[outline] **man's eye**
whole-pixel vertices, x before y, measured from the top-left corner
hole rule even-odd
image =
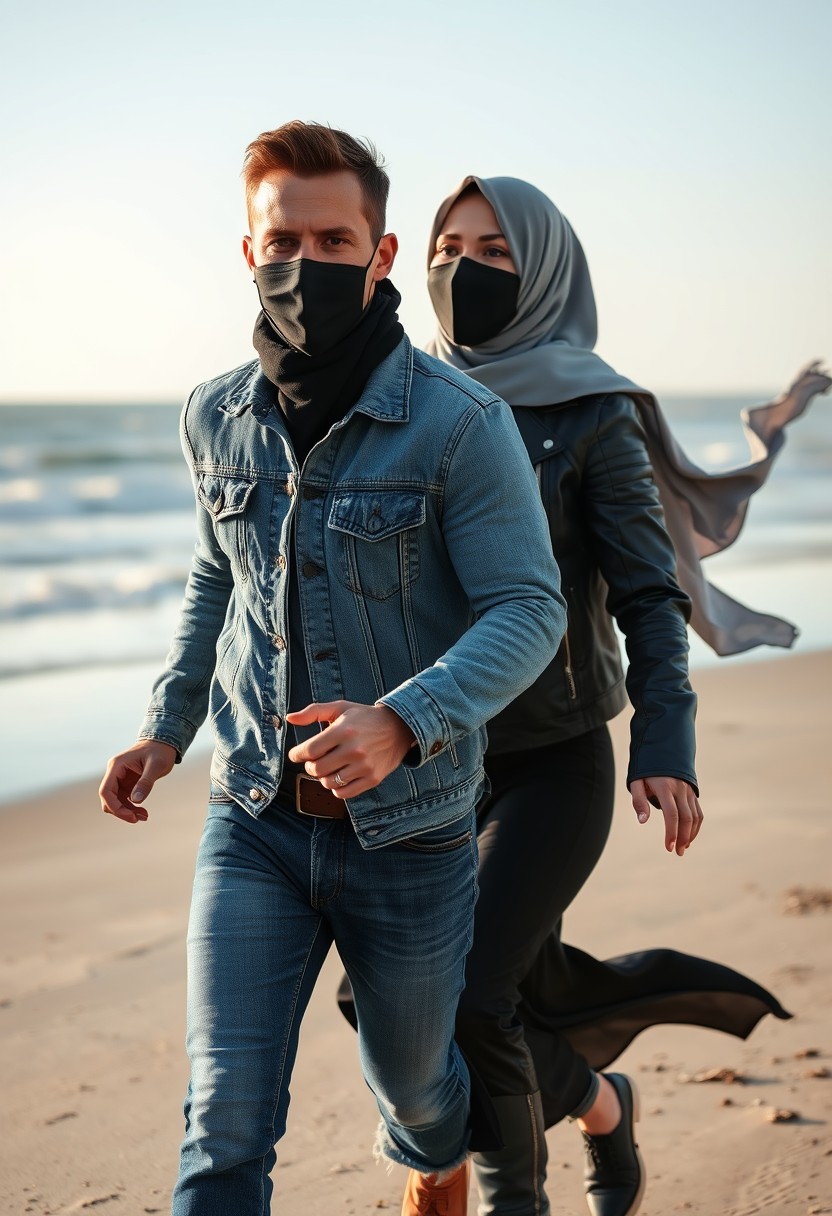
[[[344,238],[334,236],[329,238],[328,239],[328,243],[333,246],[338,246],[342,245],[346,243]]]

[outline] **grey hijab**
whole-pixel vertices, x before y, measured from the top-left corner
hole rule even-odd
[[[787,621],[751,610],[706,581],[700,559],[731,546],[741,531],[751,495],[762,485],[785,442],[785,425],[804,412],[813,396],[832,388],[832,382],[815,362],[804,369],[787,391],[772,402],[741,413],[751,453],[750,464],[721,473],[708,474],[691,462],[675,440],[654,394],[620,375],[593,352],[598,330],[595,300],[585,255],[572,227],[547,196],[530,184],[510,177],[480,178],[469,175],[439,208],[432,230],[428,264],[448,213],[463,191],[475,185],[494,209],[521,279],[516,317],[497,337],[477,347],[458,347],[440,327],[427,351],[471,375],[513,406],[552,406],[597,393],[627,393],[639,411],[667,528],[676,549],[679,582],[693,601],[691,625],[719,656],[736,653],[764,644],[790,648],[799,631]]]

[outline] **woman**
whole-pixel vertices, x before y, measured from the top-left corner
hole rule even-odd
[[[720,654],[766,643],[790,645],[796,633],[789,624],[748,611],[704,583],[698,558],[735,540],[750,493],[762,483],[783,440],[781,427],[831,382],[811,368],[778,403],[753,413],[747,423],[764,451],[749,469],[710,478],[688,462],[675,444],[653,396],[612,370],[593,353],[597,328],[594,298],[583,250],[566,220],[539,190],[514,178],[468,179],[438,209],[429,255],[429,291],[440,326],[430,352],[478,379],[510,403],[538,475],[569,610],[569,629],[559,654],[536,684],[490,724],[486,766],[492,789],[477,815],[480,864],[475,934],[457,1026],[459,1044],[494,1102],[503,1148],[473,1153],[482,1216],[546,1214],[544,1129],[567,1116],[577,1120],[587,1147],[586,1194],[593,1216],[628,1216],[639,1207],[645,1177],[633,1135],[638,1102],[629,1077],[600,1073],[643,1028],[661,1022],[689,1022],[746,1037],[765,1013],[789,1016],[768,992],[729,968],[667,950],[649,951],[602,963],[560,941],[560,919],[595,866],[607,839],[613,804],[613,759],[606,722],[627,703],[612,616],[626,637],[629,662],[625,688],[634,707],[628,784],[639,822],[647,822],[651,803],[665,814],[665,847],[681,856],[697,837],[702,818],[694,766],[694,697],[687,678],[687,619]],[[402,1212],[465,1212],[466,1178],[462,1173],[437,1187],[411,1176]],[[342,992],[341,1006],[350,1017],[348,993]]]

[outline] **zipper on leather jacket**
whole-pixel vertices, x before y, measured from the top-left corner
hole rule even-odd
[[[570,700],[577,700],[577,695],[576,684],[572,664],[572,658],[568,630],[564,634],[563,642],[565,651],[565,665],[564,669],[567,682]]]

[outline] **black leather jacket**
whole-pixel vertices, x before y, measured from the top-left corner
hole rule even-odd
[[[633,400],[621,394],[601,394],[552,407],[514,409],[514,415],[538,477],[568,608],[568,631],[555,658],[534,684],[488,725],[490,754],[525,750],[567,740],[605,723],[625,706],[628,694],[634,709],[627,781],[650,776],[676,776],[698,787],[694,769],[696,697],[689,684],[687,627],[691,603],[677,583],[675,554],[664,524],[643,431]],[[612,616],[625,636],[629,663],[625,682]]]

